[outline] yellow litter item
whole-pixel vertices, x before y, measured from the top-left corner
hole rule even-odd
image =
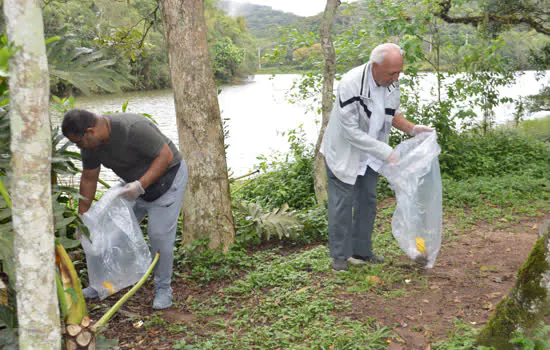
[[[417,250],[422,253],[425,253],[425,242],[423,238],[417,237],[415,239]]]
[[[113,287],[112,283],[106,281],[102,283],[103,287],[105,287],[109,292],[109,294],[114,294],[115,292],[114,288]]]

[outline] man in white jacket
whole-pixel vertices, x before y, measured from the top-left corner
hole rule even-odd
[[[332,268],[336,271],[347,271],[349,264],[381,263],[385,260],[372,252],[372,234],[376,212],[376,187],[378,179],[378,170],[384,162],[397,162],[399,157],[387,143],[392,126],[411,135],[433,130],[428,127],[415,124],[405,119],[399,109],[400,95],[398,80],[403,68],[403,51],[396,44],[386,43],[378,46],[372,51],[369,62],[351,70],[344,75],[339,84],[336,99],[321,147],[321,152],[325,158],[327,168],[328,190],[328,227],[330,255],[333,259]]]

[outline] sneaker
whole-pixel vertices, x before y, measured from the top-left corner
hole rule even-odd
[[[99,297],[99,293],[93,288],[89,286],[81,290],[85,299],[94,299]]]
[[[348,258],[348,262],[353,265],[360,265],[368,263],[378,264],[380,263],[384,263],[384,258],[379,256],[374,255],[370,256],[365,256],[353,255],[352,257]]]
[[[172,289],[173,288],[169,287],[167,288],[159,289],[155,291],[155,295],[152,308],[158,310],[164,309],[168,308],[172,306]]]
[[[332,270],[338,272],[343,272],[348,271],[348,267],[347,262],[345,259],[333,259],[332,264]]]

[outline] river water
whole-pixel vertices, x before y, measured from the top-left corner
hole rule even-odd
[[[300,76],[291,74],[274,75],[255,75],[248,83],[230,86],[223,86],[219,97],[219,101],[222,118],[226,119],[227,128],[229,132],[228,165],[235,176],[244,175],[258,163],[257,156],[268,155],[275,151],[284,152],[289,149],[286,139],[281,133],[302,126],[309,141],[315,144],[320,127],[319,123],[320,117],[312,109],[313,101],[306,101],[293,104],[288,101],[288,90]],[[85,97],[77,97],[75,106],[98,113],[119,112],[124,102],[129,99],[127,112],[138,113],[148,113],[157,121],[161,130],[177,144],[178,138],[173,96],[171,90],[148,91]],[[513,85],[500,89],[502,96],[517,98],[538,93],[542,86],[550,86],[550,70],[542,80],[536,80],[534,72],[525,72],[517,77]],[[514,104],[508,103],[495,108],[496,123],[504,123],[513,119]],[[423,77],[423,89],[419,92],[423,100],[428,102],[434,99],[429,90],[435,83],[435,76],[429,73]],[[101,177],[112,183],[116,177],[111,173],[102,170]],[[535,118],[546,114],[539,113],[526,118]]]

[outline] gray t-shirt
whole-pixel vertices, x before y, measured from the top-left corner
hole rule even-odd
[[[140,178],[149,168],[154,159],[159,155],[165,143],[170,147],[174,157],[167,168],[171,168],[181,162],[182,156],[172,141],[162,133],[154,123],[146,117],[137,114],[122,113],[118,114],[105,115],[111,122],[110,139],[108,144],[91,149],[81,149],[83,166],[84,170],[95,169],[101,165],[111,169],[126,182],[131,182]]]

